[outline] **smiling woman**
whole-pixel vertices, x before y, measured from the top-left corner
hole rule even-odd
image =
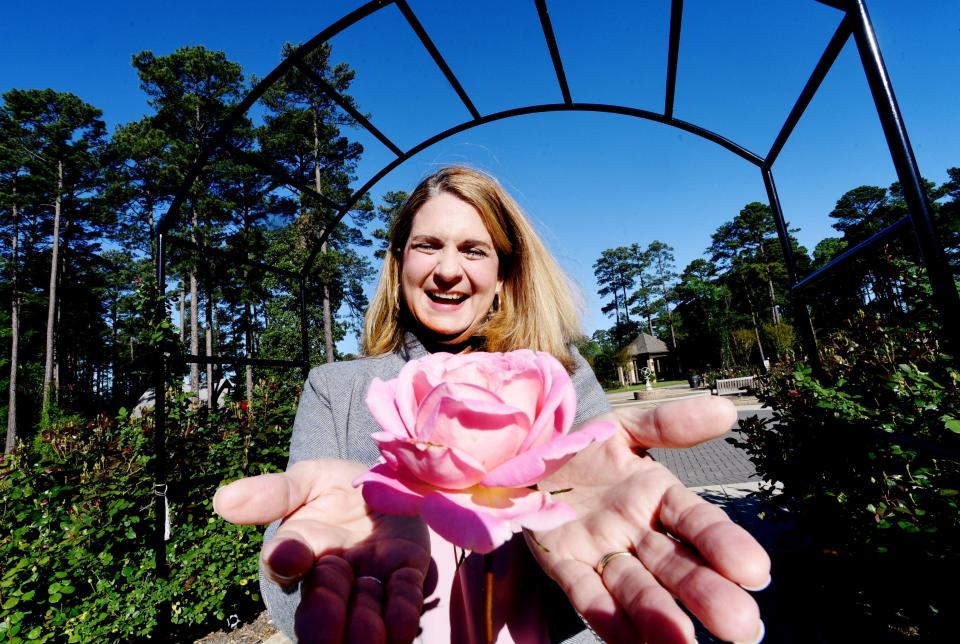
[[[474,335],[486,318],[503,284],[498,278],[499,260],[490,235],[476,209],[450,193],[442,193],[426,201],[414,217],[409,238],[403,252],[401,283],[404,303],[417,325],[432,335],[434,340],[442,344],[460,345]]]
[[[391,227],[389,240],[391,252],[385,260],[379,283],[365,320],[363,354],[376,356],[402,348],[405,332],[413,332],[430,349],[456,352],[468,345],[495,352],[526,348],[550,352],[572,373],[575,366],[568,345],[580,332],[577,292],[546,248],[516,202],[494,178],[472,168],[453,166],[444,168],[423,180],[413,191]]]
[[[307,379],[294,423],[287,472],[240,480],[217,492],[214,505],[223,517],[238,524],[271,522],[261,554],[261,588],[272,617],[285,632],[304,641],[424,642],[595,641],[693,641],[693,624],[671,598],[676,596],[724,641],[757,641],[763,632],[756,604],[745,590],[769,583],[769,558],[757,542],[715,508],[687,490],[661,465],[642,455],[647,447],[692,445],[726,432],[736,415],[726,400],[700,399],[653,412],[637,408],[613,412],[592,371],[571,343],[579,329],[571,286],[514,201],[493,178],[469,168],[449,166],[419,183],[394,221],[378,289],[366,318],[363,359],[315,367]],[[548,353],[555,369],[535,368],[523,379],[506,367],[511,360]],[[363,494],[352,485],[382,458],[397,465],[403,481],[373,468]],[[442,365],[461,365],[435,383],[419,369],[433,360]],[[475,551],[467,557],[445,537]],[[552,420],[549,410],[559,403],[564,411]],[[436,491],[423,490],[424,480],[437,485]],[[519,388],[500,388],[513,379]]]

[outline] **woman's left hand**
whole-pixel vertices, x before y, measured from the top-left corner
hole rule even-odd
[[[526,533],[528,544],[545,572],[560,584],[572,603],[605,641],[694,642],[694,626],[673,598],[678,598],[708,629],[723,640],[738,642],[758,641],[764,631],[756,602],[743,588],[762,588],[770,582],[770,558],[761,546],[721,510],[686,489],[672,473],[644,453],[652,447],[688,447],[724,434],[736,419],[735,407],[727,401],[715,398],[699,398],[647,410],[629,406],[609,414],[619,431],[605,443],[591,445],[538,486],[543,490],[565,490],[560,497],[576,509],[578,519],[551,531]],[[606,554],[629,552],[630,556],[609,557],[601,575],[596,568]]]

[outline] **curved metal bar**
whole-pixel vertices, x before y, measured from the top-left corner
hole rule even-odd
[[[931,209],[918,166],[894,92],[875,35],[864,0],[853,0],[854,9],[849,13],[853,18],[853,33],[861,61],[908,209],[935,300],[944,320],[955,321],[960,315],[960,299],[952,270],[946,260],[942,242],[934,226]],[[960,345],[960,328],[953,324],[951,332],[947,332],[954,349]]]
[[[476,127],[504,119],[527,115],[554,112],[586,112],[615,114],[650,120],[683,130],[717,144],[758,167],[763,167],[764,159],[730,140],[716,133],[680,119],[668,118],[656,112],[623,106],[595,103],[574,103],[569,105],[562,103],[555,103],[530,106],[505,110],[483,116],[479,119],[461,123],[431,137],[408,149],[405,154],[392,160],[363,185],[344,205],[344,209],[340,211],[315,244],[302,269],[302,275],[306,276],[309,272],[320,248],[335,227],[364,194],[387,174],[415,155],[429,147],[447,138]]]
[[[664,116],[672,119],[674,108],[676,81],[680,42],[683,7],[683,0],[672,0],[670,18],[667,74],[665,94]]]
[[[866,250],[871,248],[882,242],[894,238],[901,230],[910,226],[911,222],[909,215],[901,218],[865,240],[846,250],[831,260],[827,264],[811,273],[791,286],[791,292],[798,292],[806,287],[837,269],[840,265],[845,264],[852,258],[861,254]]]
[[[371,0],[371,1],[342,17],[298,48],[257,84],[251,91],[228,115],[217,132],[202,150],[184,178],[179,189],[165,215],[158,221],[157,228],[158,234],[165,234],[179,220],[180,208],[192,185],[211,156],[221,145],[227,132],[231,131],[254,103],[262,97],[265,92],[299,60],[331,38],[370,15],[393,3],[393,0]]]
[[[573,103],[567,80],[565,74],[562,60],[556,40],[555,35],[546,5],[546,0],[535,0],[537,10],[542,30],[547,43],[557,80],[560,87],[565,105],[570,105]]]
[[[255,155],[241,150],[228,141],[224,141],[223,148],[238,160],[254,167],[275,180],[274,185],[283,185],[313,197],[331,209],[338,211],[344,209],[342,205],[310,187],[299,182],[283,169],[266,162]]]
[[[405,0],[397,0],[396,3],[404,17],[447,80],[474,119],[480,119],[479,112],[457,78],[408,4]]]
[[[845,14],[828,44],[781,129],[765,159],[764,168],[769,169],[773,164],[829,71],[852,34],[851,18]]]
[[[312,69],[300,58],[293,65],[343,110],[349,114],[354,120],[398,156],[403,154],[401,149],[375,126],[333,87]]]

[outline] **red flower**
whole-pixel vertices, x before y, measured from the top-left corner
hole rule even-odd
[[[247,411],[248,407],[248,402],[245,400],[240,402],[240,406],[241,410],[246,411]]]
[[[796,390],[789,390],[788,392],[788,396],[793,398],[800,397],[800,393]]]

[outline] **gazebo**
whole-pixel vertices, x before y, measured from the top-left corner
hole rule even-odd
[[[618,366],[618,374],[621,385],[625,386],[641,382],[640,370],[645,367],[654,375],[658,376],[671,370],[671,364],[668,359],[670,351],[665,342],[647,333],[640,333],[636,338],[620,351],[621,362]]]

